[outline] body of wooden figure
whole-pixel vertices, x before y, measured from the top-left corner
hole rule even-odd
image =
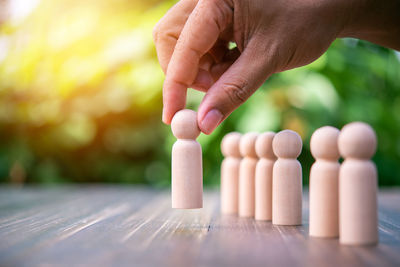
[[[339,158],[338,143],[339,130],[330,126],[326,126],[316,130],[311,137],[310,144],[311,152],[316,161],[312,166],[310,171],[309,194],[309,232],[310,236],[319,237],[337,237],[339,233],[339,223],[338,218],[339,214],[338,207],[338,180],[340,165],[338,161]]]
[[[301,166],[297,159],[301,152],[302,148],[302,141],[300,137],[296,132],[289,130],[285,130],[276,134],[272,144],[274,153],[278,158],[273,167],[273,193],[272,223],[276,225],[300,225],[302,222],[302,173]]]
[[[239,149],[239,145],[241,134],[236,132],[233,132],[226,135],[223,139],[221,143],[221,150],[225,158],[222,163],[221,168],[221,212],[225,214],[238,214],[238,191],[239,169],[241,158]]]
[[[273,152],[272,147],[272,143],[275,133],[271,132],[266,132],[259,135],[256,141],[255,147],[257,156],[259,157],[256,167],[255,176],[255,220],[261,220],[272,221],[272,178],[273,166],[275,162],[276,158]]]
[[[255,150],[255,144],[258,134],[256,133],[248,133],[243,135],[240,141],[240,152],[243,158],[240,163],[239,176],[239,216],[244,217],[254,217],[255,211],[255,170],[258,159]]]
[[[374,130],[367,124],[360,122],[353,122],[343,127],[339,136],[338,142],[340,154],[345,158],[340,169],[339,178],[339,221],[340,243],[347,245],[371,245],[378,243],[377,204],[377,173],[375,165],[370,159],[374,154],[376,150],[376,136]]]
[[[200,144],[195,140],[200,133],[197,123],[197,113],[191,110],[181,110],[176,113],[172,120],[171,127],[174,136],[178,139],[173,146],[172,151],[172,189],[171,193],[172,197],[172,208],[185,209],[189,209],[202,208],[203,183],[202,172],[202,152]]]

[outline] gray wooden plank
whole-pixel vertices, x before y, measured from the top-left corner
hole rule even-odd
[[[23,262],[30,262],[34,256],[40,255],[39,251],[45,250],[73,236],[79,236],[79,233],[96,224],[104,222],[108,219],[123,213],[127,213],[132,214],[139,205],[148,198],[152,197],[152,194],[144,193],[140,190],[135,193],[135,197],[130,196],[131,192],[127,192],[124,194],[123,190],[95,190],[91,189],[82,191],[78,189],[75,193],[70,191],[62,192],[58,192],[62,201],[57,201],[57,198],[49,199],[50,205],[42,207],[39,211],[32,214],[28,213],[25,218],[16,220],[15,223],[7,221],[0,223],[0,240],[6,241],[0,243],[0,259],[10,263],[18,261]]]
[[[168,191],[157,191],[146,188],[97,186],[91,187],[72,187],[58,188],[26,188],[20,189],[0,188],[0,200],[4,200],[0,205],[0,265],[29,266],[55,265],[68,266],[80,264],[98,266],[120,265],[125,266],[249,266],[306,266],[310,265],[327,266],[400,266],[400,208],[400,190],[386,190],[379,193],[379,226],[380,242],[378,246],[364,247],[355,247],[341,246],[336,239],[326,239],[312,238],[308,237],[308,197],[305,189],[303,208],[303,225],[295,227],[274,226],[269,222],[257,222],[251,219],[238,218],[234,216],[222,216],[219,212],[219,199],[217,191],[206,191],[204,198],[204,208],[197,210],[174,210],[170,208],[170,195]]]

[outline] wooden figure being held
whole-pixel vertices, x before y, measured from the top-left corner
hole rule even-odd
[[[189,209],[202,208],[203,183],[202,166],[202,152],[200,144],[196,140],[200,132],[197,122],[197,115],[194,111],[185,109],[177,112],[172,119],[171,128],[174,136],[178,139],[174,144],[172,150],[172,188],[171,192],[172,198],[172,208],[183,209]]]

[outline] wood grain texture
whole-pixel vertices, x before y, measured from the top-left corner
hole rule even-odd
[[[308,237],[308,202],[306,189],[304,193],[303,226],[274,226],[269,222],[258,221],[234,216],[220,215],[218,191],[206,191],[204,197],[204,208],[199,210],[174,210],[170,208],[170,193],[166,191],[159,191],[138,187],[72,186],[59,188],[22,188],[0,187],[0,266],[73,266],[78,265],[105,266],[305,266],[400,266],[400,190],[381,190],[378,197],[379,211],[379,228],[380,242],[378,246],[364,247],[349,247],[339,245],[338,239],[321,239]]]

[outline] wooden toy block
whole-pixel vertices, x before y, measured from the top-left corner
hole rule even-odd
[[[240,141],[240,152],[243,158],[240,164],[239,177],[239,216],[244,217],[254,217],[255,213],[255,170],[258,159],[255,150],[255,144],[258,134],[251,132],[243,135]]]
[[[297,158],[300,154],[302,149],[302,141],[300,137],[296,132],[289,130],[285,130],[276,134],[272,144],[274,153],[278,158],[273,167],[273,194],[272,223],[276,225],[300,225],[302,222],[302,171],[301,166]]]
[[[221,150],[225,158],[222,163],[221,168],[221,212],[225,214],[238,214],[238,193],[239,171],[241,156],[239,149],[239,145],[241,137],[241,134],[236,132],[231,132],[224,137],[221,143]]]
[[[255,179],[255,220],[261,220],[272,221],[272,180],[273,166],[275,162],[276,158],[272,148],[272,143],[275,133],[271,132],[266,132],[259,135],[256,141],[255,146],[256,153],[259,158],[256,166]]]
[[[338,195],[338,180],[340,165],[338,161],[339,157],[338,144],[339,129],[330,126],[326,126],[316,130],[313,134],[310,141],[310,146],[311,152],[316,161],[312,166],[310,171],[309,194],[309,232],[310,236],[327,238],[338,237],[339,233],[339,223],[338,218],[339,214],[338,207],[339,202]]]
[[[341,131],[338,141],[339,151],[343,158],[345,159],[341,166],[339,176],[339,225],[340,243],[347,245],[369,245],[376,244],[378,240],[377,209],[377,171],[374,163],[369,159],[375,154],[377,143],[376,136],[374,131],[368,124],[360,122],[354,122],[344,126]]]

